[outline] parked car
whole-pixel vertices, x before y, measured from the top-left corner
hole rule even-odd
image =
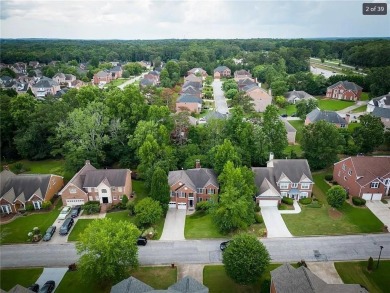
[[[74,219],[72,218],[66,218],[61,227],[60,226],[59,234],[62,235],[67,235],[69,232],[74,222]]]
[[[61,211],[59,216],[58,219],[60,220],[64,220],[70,212],[71,211],[71,207],[67,206],[65,206]]]
[[[283,114],[280,116],[284,118],[287,117],[289,116],[286,114]]]
[[[56,226],[52,226],[47,229],[45,234],[43,238],[43,241],[49,241],[52,237],[56,230]]]
[[[231,241],[225,241],[226,242],[222,242],[220,245],[221,252],[222,251],[224,251],[228,246],[230,242]]]
[[[39,291],[39,293],[49,293],[53,292],[53,291],[55,288],[55,281],[51,280],[49,281],[48,281],[43,285]]]
[[[31,285],[27,288],[27,289],[34,292],[38,292],[39,290],[39,284],[33,284]]]
[[[81,206],[77,205],[79,206],[74,206],[71,210],[71,217],[73,218],[78,217],[81,211]]]
[[[147,238],[145,237],[139,236],[141,237],[138,237],[137,241],[137,245],[140,245],[145,246],[147,243]]]

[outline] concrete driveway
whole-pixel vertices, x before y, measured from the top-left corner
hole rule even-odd
[[[313,273],[329,284],[343,284],[343,282],[336,269],[334,265],[334,262],[309,262],[307,264],[309,270]]]
[[[75,218],[74,219],[74,223],[71,228],[71,229],[68,234],[63,236],[59,234],[60,227],[61,227],[64,221],[57,218],[53,224],[51,225],[56,226],[56,230],[52,237],[49,241],[46,242],[42,240],[39,242],[42,244],[62,244],[67,243],[67,240],[69,235],[76,224],[79,217]],[[42,231],[43,235],[46,231]],[[68,217],[70,217],[69,214]]]
[[[160,238],[160,240],[185,240],[184,235],[184,230],[186,214],[186,210],[179,210],[174,208],[170,208],[167,213],[162,234]]]
[[[366,205],[377,218],[385,225],[390,228],[390,207],[389,203],[385,204],[380,201],[368,201],[367,200]]]
[[[65,274],[68,270],[68,268],[44,268],[44,269],[41,275],[36,282],[36,283],[39,284],[40,289],[46,282],[47,281],[51,280],[55,281],[55,288],[53,292],[57,289],[58,286]]]
[[[293,237],[292,235],[287,228],[281,215],[277,207],[262,207],[261,209],[261,213],[265,224],[267,229],[267,237],[269,238],[284,237]]]
[[[223,114],[227,114],[229,111],[227,104],[226,99],[223,92],[222,88],[222,84],[221,80],[215,78],[212,84],[216,111]]]

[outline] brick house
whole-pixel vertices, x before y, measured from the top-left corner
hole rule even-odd
[[[341,117],[337,112],[333,111],[327,111],[316,108],[306,115],[306,117],[304,125],[307,125],[322,120],[326,121],[326,122],[334,124],[335,126],[339,128],[346,128],[349,122],[350,116],[348,113],[345,118]]]
[[[214,69],[214,77],[215,79],[219,79],[223,77],[225,77],[229,78],[231,75],[231,71],[228,67],[224,66],[218,66],[218,67]]]
[[[362,92],[362,87],[359,86],[353,82],[345,81],[340,81],[332,85],[327,88],[326,97],[332,98],[335,99],[341,99],[346,100],[355,101],[359,100]]]
[[[198,202],[205,201],[209,201],[213,195],[218,194],[219,186],[215,172],[211,169],[205,168],[201,168],[199,159],[196,162],[196,168],[192,169],[184,170],[170,171],[168,175],[168,182],[170,186],[170,198],[169,207],[172,208],[193,210]]]
[[[83,166],[60,192],[64,205],[70,206],[83,204],[89,201],[98,201],[102,204],[116,204],[120,202],[123,195],[127,195],[130,198],[132,191],[131,171],[128,169],[97,169],[91,165],[88,159]]]
[[[122,77],[123,71],[121,66],[119,65],[117,65],[110,69],[110,74],[111,72],[112,79],[117,79]]]
[[[245,79],[247,78],[252,79],[252,74],[248,71],[241,69],[243,70],[238,70],[234,72],[234,79],[237,81],[241,79]]]
[[[252,84],[246,86],[241,89],[241,90],[245,92],[247,96],[249,96],[253,101],[253,107],[256,112],[264,112],[267,106],[272,104],[272,96],[263,89],[259,87],[256,83],[252,83]]]
[[[184,111],[188,111],[192,113],[200,113],[201,111],[203,100],[197,96],[185,94],[184,94],[180,96],[176,102],[176,112]]]
[[[195,74],[193,75],[197,76],[201,76],[203,80],[208,76],[207,72],[204,69],[200,68],[194,68],[190,70],[187,73],[187,75]]]
[[[110,72],[104,71],[99,71],[98,73],[94,74],[93,79],[93,83],[96,84],[105,84],[111,82],[112,78],[112,74]]]
[[[63,177],[51,174],[47,175],[37,174],[21,174],[17,175],[10,171],[9,171],[7,167],[0,173],[0,178],[1,190],[0,197],[1,213],[15,213],[26,208],[26,204],[31,204],[36,210],[41,209],[43,201],[50,201],[53,197],[63,186]]]
[[[256,197],[256,203],[261,206],[277,206],[281,201],[282,197],[288,197],[297,200],[302,198],[311,197],[314,183],[308,163],[306,159],[273,159],[273,153],[270,154],[270,159],[267,163],[267,167],[253,167],[252,170],[255,175],[255,183],[259,191]]]
[[[47,96],[47,95],[51,95],[54,96],[61,89],[59,84],[55,81],[47,77],[42,77],[38,82],[33,85],[32,86],[32,91],[36,98],[43,98]]]
[[[390,156],[384,157],[376,157],[357,156],[353,157],[349,157],[334,164],[333,176],[333,180],[337,181],[337,183],[346,189],[349,195],[361,197],[367,200],[381,200],[383,196],[389,196],[390,184]]]

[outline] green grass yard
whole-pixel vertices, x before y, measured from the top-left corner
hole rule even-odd
[[[279,111],[280,115],[284,114],[288,114],[286,115],[290,116],[295,113],[296,113],[296,108],[295,104],[289,104],[284,108],[279,108]]]
[[[362,92],[360,99],[362,101],[368,101],[369,99],[369,93],[365,92]]]
[[[116,79],[111,81],[109,84],[110,85],[114,86],[118,86],[122,84],[128,80],[129,79],[119,78],[121,79]]]
[[[213,222],[210,214],[198,213],[198,212],[186,217],[185,226],[185,230],[184,234],[186,239],[214,238],[223,238],[227,236],[222,234],[218,230],[216,226]]]
[[[390,279],[388,275],[390,268],[390,260],[381,260],[378,269],[374,269],[371,273],[367,269],[367,261],[351,262],[336,262],[335,265],[336,269],[344,283],[349,284],[360,284],[366,287],[369,292],[388,292],[390,285]],[[376,260],[374,263],[374,268],[376,268]]]
[[[366,112],[367,106],[368,105],[365,105],[361,106],[352,110],[351,112],[354,113]]]
[[[18,284],[22,286],[27,287],[36,282],[39,277],[43,272],[43,268],[31,268],[27,269],[4,269],[0,270],[0,286],[2,290],[8,291],[16,285]]]
[[[139,267],[138,269],[131,272],[131,275],[136,278],[152,287],[156,289],[166,289],[170,286],[177,282],[177,267],[173,268],[169,266],[160,266],[162,267],[156,266],[158,267]]]
[[[304,126],[304,121],[302,120],[289,120],[288,122],[297,130],[296,135],[296,142],[299,143],[301,142],[302,138],[302,130]]]
[[[91,219],[78,219],[76,223],[68,237],[68,241],[78,241],[80,235],[89,224],[93,221],[95,220]]]
[[[58,216],[60,212],[60,207],[62,206],[62,202],[63,201],[59,200],[56,206],[53,210],[49,211],[36,212],[25,216],[20,216],[11,222],[7,224],[2,224],[0,227],[2,234],[4,235],[1,240],[1,244],[23,243],[27,243],[28,238],[27,234],[32,231],[33,227],[38,227],[43,235],[49,226],[51,226]]]
[[[132,183],[133,191],[136,193],[135,202],[137,202],[148,196],[145,186],[145,185],[144,181],[138,180],[132,180]]]
[[[64,277],[56,289],[55,293],[66,293],[70,292],[75,293],[109,293],[113,284],[109,283],[101,284],[95,280],[83,278],[80,271],[67,271]]]
[[[318,99],[318,107],[322,110],[336,111],[341,110],[354,105],[356,103],[351,101],[347,101],[332,99]]]
[[[355,131],[353,130],[361,126],[361,124],[359,123],[352,123],[348,124],[348,130],[351,132]]]

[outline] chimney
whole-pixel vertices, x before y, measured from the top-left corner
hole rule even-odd
[[[345,119],[346,123],[349,124],[350,120],[350,114],[346,114]]]
[[[90,164],[90,160],[86,160],[85,162],[86,166],[88,164]]]
[[[195,167],[196,169],[200,169],[201,168],[200,161],[199,159],[196,159],[196,163]]]
[[[267,167],[273,167],[273,162],[274,156],[273,152],[270,152],[269,159],[269,161],[267,163]]]

